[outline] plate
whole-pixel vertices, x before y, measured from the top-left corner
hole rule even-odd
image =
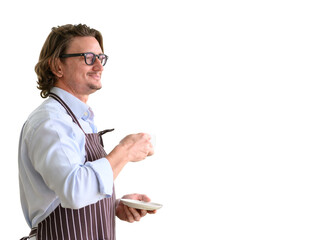
[[[157,203],[149,202],[140,201],[136,200],[128,199],[121,199],[121,202],[129,207],[136,208],[136,209],[151,210],[156,210],[162,207],[162,205]]]

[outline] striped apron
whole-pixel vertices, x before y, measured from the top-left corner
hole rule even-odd
[[[64,208],[60,205],[46,218],[41,222],[36,227],[32,229],[29,237],[36,237],[36,240],[86,240],[115,240],[115,207],[116,199],[114,186],[111,198],[105,198],[95,203],[79,209],[72,209]],[[86,161],[93,161],[101,158],[107,155],[103,147],[102,136],[104,133],[112,131],[113,129],[109,130],[105,130],[98,133],[85,134],[86,140],[85,148],[86,154]],[[66,110],[76,124],[83,130],[74,114],[71,110],[61,98],[51,92],[49,95],[59,102]],[[28,239],[30,238],[23,238],[20,240]]]

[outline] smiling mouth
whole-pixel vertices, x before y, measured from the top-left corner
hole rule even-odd
[[[96,72],[92,72],[88,73],[88,76],[90,76],[96,79],[101,79],[101,74]]]

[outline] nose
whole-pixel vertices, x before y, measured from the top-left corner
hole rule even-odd
[[[103,71],[103,64],[102,66],[101,62],[97,56],[93,65],[93,70],[102,71]]]

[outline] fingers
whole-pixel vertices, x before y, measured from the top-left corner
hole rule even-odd
[[[143,194],[133,194],[135,195],[135,199],[138,200],[146,202],[150,202],[151,200],[147,195]]]
[[[148,211],[146,210],[140,210],[141,217],[143,217],[147,215]]]
[[[158,211],[156,210],[151,210],[146,212],[149,214],[154,214]]]
[[[125,205],[124,206],[124,211],[126,216],[126,220],[131,223],[132,223],[135,221],[139,221],[140,219],[148,214],[155,214],[156,212],[156,210],[149,211],[145,210],[132,208]],[[125,199],[132,199],[146,202],[150,202],[151,200],[148,196],[144,194],[139,194],[136,193],[132,194],[128,194],[123,196],[122,198]]]
[[[154,146],[152,144],[151,139],[151,135],[150,135],[146,133],[140,133],[139,136],[140,134],[142,139],[143,138],[145,142],[145,144],[147,155],[145,156],[152,156],[154,153]]]
[[[131,223],[133,223],[135,221],[141,221],[139,220],[147,214],[147,211],[143,210],[138,210],[134,208],[129,207],[125,205],[124,208],[125,214],[126,212],[127,221]]]
[[[130,210],[129,211],[129,206],[128,208],[125,204],[124,206],[124,210],[126,215],[126,220],[131,223],[135,222],[134,221],[134,217]]]
[[[131,162],[135,162],[140,161],[144,159],[148,156],[150,156],[154,154],[154,148],[151,142],[151,137],[149,134],[145,133],[140,133],[136,134],[132,134],[127,136],[123,139],[120,142],[121,146],[123,146],[123,151],[127,152],[123,155],[128,157],[128,161]]]
[[[149,143],[149,147],[147,156],[152,156],[154,153],[154,148],[152,144],[153,143]]]

